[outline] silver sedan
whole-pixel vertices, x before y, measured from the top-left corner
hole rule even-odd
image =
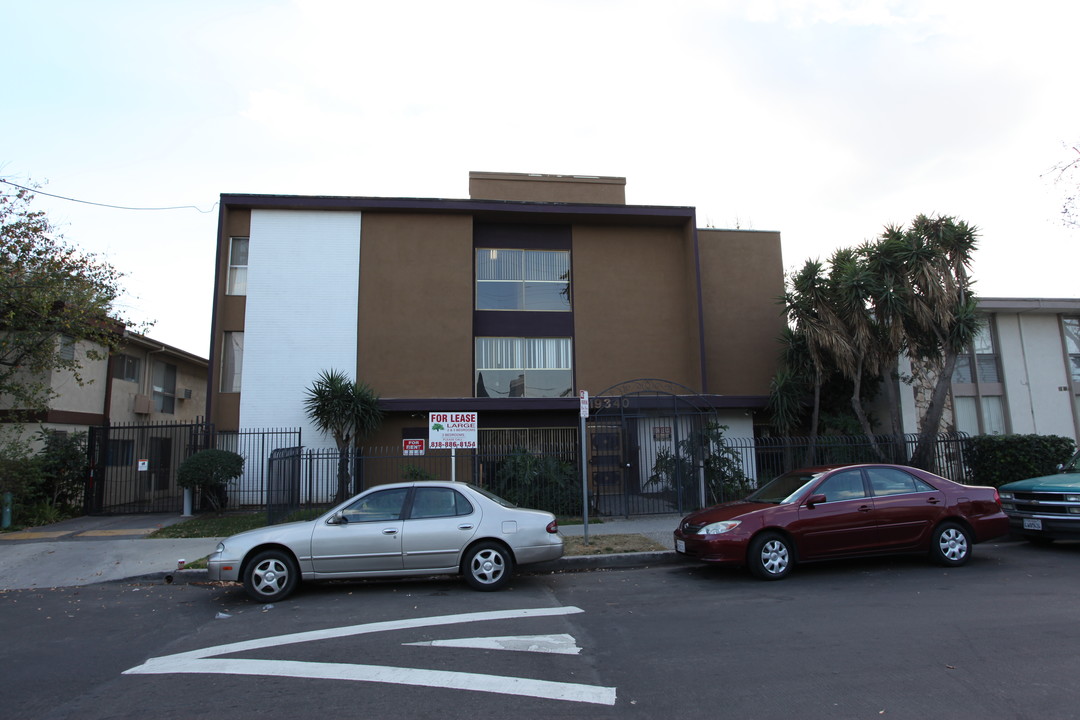
[[[260,602],[281,600],[294,591],[300,581],[448,574],[462,574],[469,585],[478,590],[497,590],[507,585],[515,566],[557,559],[563,555],[563,542],[552,513],[518,507],[472,484],[453,482],[415,482],[376,486],[334,508],[315,520],[289,523],[252,530],[225,539],[207,561],[210,580],[243,582],[247,595]]]

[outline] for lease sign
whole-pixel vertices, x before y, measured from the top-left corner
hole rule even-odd
[[[429,449],[475,449],[477,445],[477,412],[434,412],[429,414],[428,443]]]

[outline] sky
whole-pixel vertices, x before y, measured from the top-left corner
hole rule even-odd
[[[1080,4],[1032,0],[1022,4],[988,0],[711,0],[475,2],[327,0],[49,1],[0,0],[0,40],[7,68],[0,98],[0,177],[68,198],[130,208],[183,208],[123,210],[37,195],[35,207],[46,211],[67,240],[125,273],[118,314],[136,323],[152,322],[148,336],[204,357],[209,354],[217,207],[221,192],[467,199],[469,171],[625,176],[629,204],[695,206],[699,226],[780,231],[785,271],[878,236],[886,225],[904,225],[920,213],[952,215],[980,228],[974,267],[977,293],[985,297],[1080,297],[1080,231],[1061,222],[1066,188],[1051,168],[1078,156],[1080,130],[1076,28],[1080,26]]]

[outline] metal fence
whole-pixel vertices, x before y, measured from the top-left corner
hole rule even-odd
[[[580,516],[586,500],[592,515],[632,515],[687,512],[710,504],[738,498],[774,476],[799,467],[884,461],[903,465],[910,457],[919,439],[914,435],[899,436],[822,436],[813,441],[808,437],[712,438],[704,445],[693,449],[684,444],[665,454],[642,455],[646,462],[625,457],[624,470],[611,481],[614,487],[588,483],[587,499],[583,494],[577,448],[560,443],[548,448],[487,447],[480,451],[460,451],[454,458],[449,454],[403,455],[399,448],[366,448],[346,458],[348,476],[343,487],[338,478],[339,456],[337,450],[308,450],[288,455],[291,471],[280,475],[291,483],[290,488],[275,487],[270,515],[272,523],[301,511],[330,507],[335,501],[379,484],[413,480],[454,480],[471,482],[522,506],[544,509],[561,516]],[[963,434],[948,434],[937,437],[935,473],[962,482],[967,478]]]
[[[263,506],[267,501],[268,465],[272,452],[279,448],[300,446],[300,429],[265,429],[234,432],[216,432],[213,424],[203,422],[187,423],[118,424],[89,428],[87,450],[89,467],[85,485],[84,506],[88,514],[183,512],[183,490],[177,482],[177,471],[184,460],[200,450],[214,448],[236,452],[245,458],[244,474],[228,488],[228,507]]]

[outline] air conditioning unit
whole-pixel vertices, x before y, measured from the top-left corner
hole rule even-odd
[[[178,390],[177,397],[181,399],[192,399],[192,389],[188,388]]]
[[[135,414],[150,414],[152,407],[151,398],[146,395],[134,395],[134,406],[133,410]]]

